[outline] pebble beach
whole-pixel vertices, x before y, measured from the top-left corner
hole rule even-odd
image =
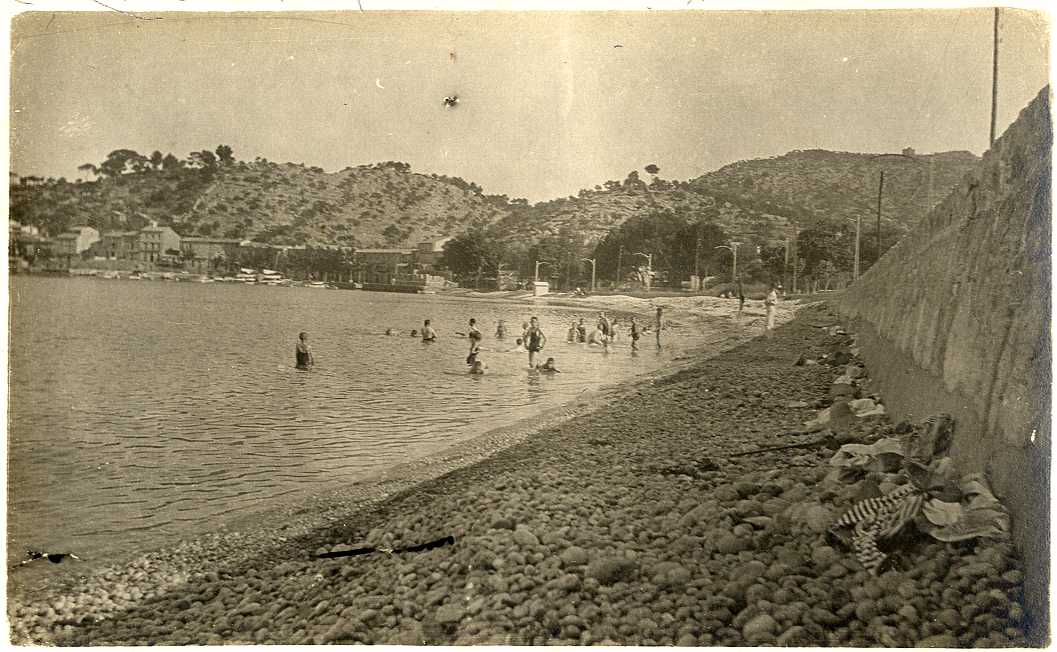
[[[595,391],[561,409],[456,447],[435,458],[407,465],[349,493],[275,511],[264,527],[232,528],[111,567],[85,566],[86,571],[8,599],[13,644],[99,645],[314,644],[578,645],[988,647],[1026,646],[1029,623],[1021,602],[1022,571],[1012,544],[1004,538],[944,543],[925,537],[910,538],[892,553],[892,568],[874,576],[826,532],[856,498],[855,489],[827,480],[832,447],[808,445],[818,436],[803,427],[830,403],[832,382],[843,370],[824,364],[793,365],[800,355],[814,359],[846,344],[848,336],[831,332],[838,318],[823,305],[813,305],[776,331],[666,374]],[[452,536],[455,543],[420,552],[383,552],[325,559],[318,555],[359,549],[398,550]],[[898,427],[882,414],[848,422],[843,432],[892,432]]]

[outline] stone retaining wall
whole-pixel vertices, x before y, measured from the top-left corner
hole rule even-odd
[[[1033,639],[1040,644],[1048,638],[1050,409],[1051,145],[1049,86],[1034,99],[961,184],[839,300],[839,310],[857,324],[865,356],[893,417],[918,419],[940,411],[950,412],[959,422],[952,455],[964,472],[985,471],[1014,517],[1014,538],[1026,561],[1026,602],[1034,621]]]

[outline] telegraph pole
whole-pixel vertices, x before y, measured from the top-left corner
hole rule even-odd
[[[993,72],[991,116],[989,146],[994,144],[996,133],[996,121],[998,86],[998,68],[999,8],[995,6],[994,10],[993,33]]]
[[[877,260],[879,260],[881,256],[881,226],[882,204],[882,196],[884,184],[884,170],[881,170],[880,175],[877,206],[877,227],[876,234]],[[856,277],[858,277],[858,270],[856,270]]]

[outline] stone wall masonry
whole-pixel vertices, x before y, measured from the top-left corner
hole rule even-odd
[[[984,471],[1013,515],[1014,538],[1026,562],[1025,601],[1033,620],[1033,639],[1040,645],[1048,638],[1050,423],[1051,160],[1052,132],[1048,86],[1025,109],[960,185],[844,294],[837,307],[863,335],[863,351],[891,414],[898,418],[921,418],[940,411],[948,411],[959,421],[952,455],[963,472]]]

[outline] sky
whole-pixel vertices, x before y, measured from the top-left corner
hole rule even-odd
[[[79,178],[78,164],[100,162],[114,149],[172,152],[181,158],[193,151],[229,144],[239,159],[302,163],[330,170],[388,160],[409,162],[413,171],[459,176],[493,193],[537,201],[569,195],[655,163],[664,179],[689,179],[736,161],[813,148],[878,153],[913,147],[919,152],[966,150],[979,154],[987,149],[991,102],[992,10],[833,11],[497,12],[487,13],[367,12],[152,14],[149,21],[112,12],[22,14],[11,24],[11,168],[16,174]],[[1049,30],[1045,14],[1003,8],[1000,18],[999,134],[1049,80]],[[442,103],[450,94],[460,97],[454,109]]]

